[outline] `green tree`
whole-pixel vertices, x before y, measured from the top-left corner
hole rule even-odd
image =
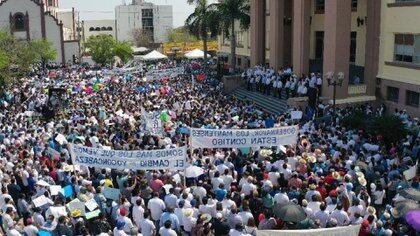
[[[131,59],[133,58],[133,50],[128,42],[116,42],[113,49],[115,56],[117,56],[125,63]]]
[[[222,0],[217,6],[218,10],[218,14],[220,17],[219,23],[220,22],[221,29],[226,36],[230,38],[231,54],[231,65],[234,72],[236,71],[236,44],[235,25],[235,21],[238,21],[240,25],[240,28],[244,30],[249,28],[250,24],[250,18],[249,14],[250,10],[249,1],[245,0]]]
[[[114,53],[113,48],[114,48],[116,43],[115,39],[112,36],[108,35],[103,34],[95,36],[90,36],[86,42],[85,46],[90,52],[92,56],[92,59],[97,63],[103,65],[108,65],[112,64],[113,60]]]
[[[102,65],[111,65],[114,61],[114,56],[118,56],[122,61],[126,62],[127,60],[132,58],[133,51],[130,45],[126,42],[117,42],[112,36],[101,34],[103,35],[91,36],[89,37],[85,45],[85,46],[90,52],[94,61]]]
[[[173,29],[169,31],[168,36],[169,42],[195,42],[199,40],[197,37],[189,33],[188,29],[185,27],[178,27],[180,28]]]
[[[52,43],[44,39],[39,40],[29,41],[29,47],[31,51],[31,53],[34,53],[33,57],[34,55],[35,60],[40,61],[42,64],[44,68],[46,63],[46,62],[54,60],[57,58],[57,51],[54,47],[53,49]]]
[[[219,18],[217,8],[217,4],[208,4],[208,0],[187,0],[191,4],[195,4],[196,6],[194,12],[190,15],[188,17],[185,22],[185,25],[189,33],[201,39],[203,42],[204,60],[207,61],[207,51],[208,53],[207,42],[210,37],[215,37],[219,31],[219,22],[218,24]]]

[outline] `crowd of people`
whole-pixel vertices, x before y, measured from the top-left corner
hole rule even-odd
[[[40,70],[18,80],[6,88],[0,98],[0,172],[1,188],[0,203],[2,232],[7,236],[24,235],[28,236],[43,235],[142,235],[146,236],[207,235],[256,236],[257,230],[312,229],[352,225],[361,225],[360,235],[416,235],[415,231],[397,210],[397,203],[409,200],[399,192],[408,188],[419,189],[418,177],[405,179],[404,171],[415,166],[420,154],[420,136],[412,133],[398,143],[388,146],[381,139],[362,130],[350,129],[340,125],[340,118],[357,111],[382,115],[381,111],[367,105],[356,108],[338,109],[337,123],[307,121],[299,123],[300,129],[296,145],[277,147],[219,149],[196,149],[190,152],[186,162],[202,169],[203,175],[182,181],[182,172],[167,170],[151,171],[100,169],[73,165],[67,143],[73,143],[93,147],[120,150],[149,150],[180,147],[189,144],[188,127],[215,129],[244,129],[265,128],[272,123],[277,127],[295,124],[288,114],[274,116],[263,111],[250,102],[244,102],[223,94],[223,85],[214,76],[207,76],[205,80],[192,82],[190,73],[200,69],[191,67],[191,63],[160,62],[151,66],[145,66],[135,74],[121,75],[79,67],[57,69],[53,79],[48,72]],[[272,70],[257,67],[244,72],[249,89],[279,94],[284,88],[287,96],[304,95],[299,86],[319,86],[319,74],[300,80],[287,69],[280,75]],[[164,133],[160,136],[146,132],[142,127],[141,106],[147,111],[159,111],[167,114],[169,119],[164,120]],[[277,204],[295,203],[304,209],[306,218],[298,222],[283,221],[274,209]],[[66,204],[76,199],[84,203],[95,200],[99,214],[88,219],[85,213],[78,210],[70,211]],[[186,67],[185,73],[149,81],[144,74],[150,70],[179,67]],[[106,198],[103,193],[104,186],[120,189],[119,200]],[[419,129],[419,119],[401,115],[408,129]],[[66,197],[61,193],[54,193],[52,186],[70,186],[74,194]],[[43,205],[36,207],[33,200],[41,196],[47,199]],[[53,101],[49,95],[53,88],[61,88]],[[53,208],[66,206],[65,212],[53,212]]]

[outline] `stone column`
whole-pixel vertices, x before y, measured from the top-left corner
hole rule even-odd
[[[285,0],[270,0],[270,41],[270,66],[277,70],[281,68],[284,64],[284,6]]]
[[[265,64],[265,31],[266,33],[265,26],[265,0],[251,0],[251,11],[250,9],[251,17],[250,15],[251,21],[251,66]]]
[[[376,77],[378,72],[380,37],[380,31],[381,9],[381,0],[368,0],[367,3],[367,11],[366,34],[365,59],[364,82],[366,86],[366,91],[367,95],[373,96],[375,95]]]
[[[307,0],[294,0],[293,3],[293,48],[292,55],[293,69],[296,74],[300,75],[303,73],[307,74],[309,70],[309,62],[310,40],[310,21],[311,1]]]
[[[324,36],[323,74],[332,71],[336,75],[340,72],[344,72],[345,76],[345,79],[341,87],[337,86],[337,93],[336,98],[340,99],[348,97],[349,71],[350,46],[351,26],[351,0],[325,0]],[[324,80],[322,91],[322,95],[325,97],[333,98],[333,87],[328,87],[328,82]]]

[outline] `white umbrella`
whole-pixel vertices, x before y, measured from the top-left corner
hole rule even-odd
[[[198,49],[195,49],[185,54],[185,58],[186,56],[189,60],[190,59],[204,58],[204,53],[203,51]],[[210,57],[209,53],[208,55],[207,53],[207,57]]]
[[[185,176],[188,178],[195,178],[203,174],[204,172],[202,168],[195,166],[190,166],[186,168],[185,172]]]
[[[165,59],[168,57],[163,54],[155,50],[153,50],[153,51],[149,53],[142,57],[143,60],[154,60]]]

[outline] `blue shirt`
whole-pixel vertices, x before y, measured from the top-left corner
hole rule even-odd
[[[175,230],[178,230],[179,228],[179,220],[177,216],[173,213],[165,212],[161,215],[160,222],[160,227],[163,227],[164,223],[169,220],[170,220],[172,224],[171,223],[171,228]]]
[[[218,201],[222,201],[225,197],[227,195],[227,191],[226,189],[222,189],[218,188],[216,191],[216,198]]]

